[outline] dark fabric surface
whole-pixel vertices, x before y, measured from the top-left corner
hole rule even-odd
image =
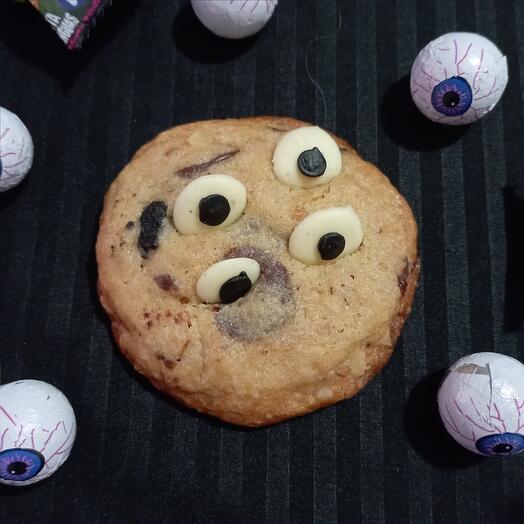
[[[37,377],[61,388],[75,407],[80,432],[69,461],[52,478],[28,489],[0,489],[0,522],[240,522],[489,523],[524,522],[524,458],[483,460],[462,451],[446,436],[436,413],[435,394],[444,369],[463,354],[495,350],[524,360],[521,326],[524,307],[524,208],[512,188],[524,179],[524,4],[519,0],[418,0],[282,0],[267,28],[257,37],[239,42],[220,41],[202,29],[183,0],[118,1],[101,19],[81,53],[69,54],[33,8],[2,2],[0,24],[0,104],[19,114],[33,134],[36,148],[35,166],[24,184],[0,197],[0,382]],[[105,190],[136,149],[166,127],[195,120],[256,114],[290,115],[326,126],[349,140],[365,158],[377,164],[410,201],[419,223],[423,272],[413,312],[395,354],[383,373],[355,398],[319,412],[266,429],[240,430],[185,410],[150,387],[117,352],[97,299],[94,248],[98,218]],[[466,129],[439,129],[426,122],[410,104],[407,76],[418,49],[439,34],[454,30],[478,31],[495,41],[508,56],[510,83],[500,104],[487,119]],[[309,69],[324,91],[326,107],[305,70],[306,47],[313,38],[335,32],[341,22],[337,35],[310,43]]]

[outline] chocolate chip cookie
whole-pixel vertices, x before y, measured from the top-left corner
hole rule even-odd
[[[355,395],[387,363],[411,306],[419,272],[416,223],[407,203],[378,168],[360,158],[347,142],[313,125],[288,118],[260,117],[199,122],[174,127],[141,148],[112,184],[106,196],[96,248],[99,271],[99,297],[111,320],[116,343],[136,368],[157,387],[186,405],[238,425],[261,426],[297,416]]]

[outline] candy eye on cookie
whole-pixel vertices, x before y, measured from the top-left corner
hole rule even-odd
[[[340,258],[357,251],[363,240],[363,232],[360,219],[351,206],[345,207],[336,207],[324,209],[311,214],[301,221],[292,232],[289,242],[289,252],[292,257],[307,265],[316,265]]]
[[[317,126],[298,128],[288,132],[281,138],[274,152],[273,159],[274,172],[279,180],[286,185],[303,188],[307,188],[325,184],[341,173],[342,159],[340,151],[335,141],[328,133]]]
[[[246,205],[247,195],[245,186],[238,180],[228,175],[214,174],[199,177],[186,186],[179,195],[175,203],[173,211],[173,218],[175,226],[182,235],[191,235],[203,233],[230,225],[240,217]]]
[[[234,302],[249,292],[254,283],[257,281],[260,275],[260,265],[255,259],[241,257],[223,260],[211,266],[205,271],[201,275],[196,284],[196,292],[200,299],[207,303],[219,303],[228,304]]]

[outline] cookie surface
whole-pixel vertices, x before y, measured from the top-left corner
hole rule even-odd
[[[288,131],[310,125],[290,118],[261,117],[191,123],[168,130],[140,149],[110,187],[105,199],[96,247],[101,301],[112,322],[112,331],[122,352],[155,386],[189,406],[235,424],[251,426],[270,424],[317,409],[355,395],[388,361],[412,302],[418,276],[417,227],[408,204],[378,169],[360,158],[347,142],[332,135],[342,155],[341,173],[324,184],[303,188],[285,184],[275,174],[272,161],[274,150]],[[247,202],[240,218],[225,227],[208,229],[200,234],[180,234],[173,223],[173,209],[180,193],[195,179],[212,173],[232,176],[246,187]],[[316,211],[350,205],[360,220],[364,240],[355,252],[321,264],[306,265],[289,254],[289,238],[298,224]],[[209,267],[227,258],[254,258],[260,267],[260,275],[247,294],[229,304],[205,304],[196,293],[196,282]]]

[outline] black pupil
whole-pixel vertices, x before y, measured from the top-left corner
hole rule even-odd
[[[13,462],[8,465],[8,472],[12,475],[20,475],[24,474],[27,470],[27,466],[25,463],[18,461],[14,462]]]
[[[343,251],[345,247],[345,238],[341,234],[334,232],[329,232],[322,236],[319,241],[317,247],[322,259],[325,260],[331,260],[337,258]]]
[[[217,226],[224,222],[230,213],[230,208],[229,201],[223,195],[217,194],[212,194],[201,199],[199,203],[199,218],[202,223],[212,226]]]
[[[316,147],[303,151],[299,156],[297,162],[298,167],[302,174],[309,177],[317,177],[323,175],[327,167],[326,160],[318,148]]]
[[[505,443],[500,443],[493,448],[493,451],[498,454],[502,454],[509,453],[513,450],[513,446],[511,444]]]
[[[457,92],[452,91],[448,91],[450,92],[445,93],[443,97],[443,104],[447,107],[455,107],[460,101],[460,97]]]
[[[219,294],[221,302],[225,304],[231,303],[243,296],[251,289],[252,285],[251,281],[246,273],[243,270],[240,274],[229,279],[221,286]]]

